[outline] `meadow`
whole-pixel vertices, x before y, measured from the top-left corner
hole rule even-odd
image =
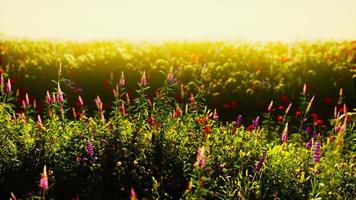
[[[212,199],[354,199],[356,192],[356,150],[355,113],[356,43],[352,41],[299,42],[291,44],[281,43],[207,42],[136,43],[121,41],[67,42],[16,40],[2,40],[0,47],[0,199]]]

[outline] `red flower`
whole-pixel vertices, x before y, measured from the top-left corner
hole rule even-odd
[[[233,100],[230,105],[232,109],[233,108],[236,108],[237,104],[238,103],[234,100]]]
[[[279,115],[279,117],[278,115],[276,120],[279,122],[283,122],[283,116]]]
[[[174,112],[173,117],[176,118],[180,117],[182,114],[182,110],[177,106]]]
[[[278,108],[278,110],[282,111],[284,108],[284,106],[283,105],[279,105]]]
[[[302,112],[298,110],[298,111],[295,112],[295,117],[299,118],[300,116],[301,118]]]
[[[326,104],[327,105],[332,103],[332,99],[329,97],[324,97],[323,100],[324,104]]]
[[[211,126],[212,125],[209,124],[205,125],[202,129],[204,134],[206,135],[210,133],[211,131]]]
[[[256,127],[252,124],[251,124],[245,129],[248,131],[250,131],[254,129]]]
[[[316,120],[317,121],[313,124],[316,126],[324,124],[322,123],[324,122],[320,119]]]
[[[284,103],[286,103],[288,101],[288,97],[285,95],[284,95],[280,97],[280,101]]]
[[[318,115],[315,113],[311,113],[311,118],[312,116],[313,120],[317,120],[318,119]]]
[[[226,110],[230,109],[230,105],[228,103],[224,103],[224,109]]]
[[[199,117],[196,121],[197,124],[202,124],[206,122],[208,118],[208,116],[203,116],[205,117],[200,118]]]

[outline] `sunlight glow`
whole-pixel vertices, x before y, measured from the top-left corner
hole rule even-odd
[[[199,0],[195,1],[181,0],[155,0],[151,1],[129,0],[116,1],[112,0],[31,0],[0,0],[0,32],[6,35],[17,37],[63,39],[110,39],[119,38],[133,40],[139,39],[154,40],[201,40],[206,39],[229,40],[235,39],[273,41],[285,41],[321,39],[356,39],[356,1],[350,0],[250,0]]]

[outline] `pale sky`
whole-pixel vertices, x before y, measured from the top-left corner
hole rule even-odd
[[[258,41],[280,41],[338,39],[356,40],[356,0],[0,0],[0,33],[13,37],[57,39],[110,39],[117,38],[133,40],[166,40],[170,39],[177,40],[200,40],[204,39],[223,40],[240,39]]]

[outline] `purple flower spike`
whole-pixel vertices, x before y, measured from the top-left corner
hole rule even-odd
[[[237,118],[236,123],[236,127],[239,128],[240,128],[242,121],[242,115],[239,115]]]
[[[259,172],[261,168],[266,157],[266,152],[264,152],[263,155],[262,159],[261,157],[260,159],[256,165],[255,168],[256,171]]]
[[[314,155],[313,153],[314,162],[320,162],[320,141],[318,141],[315,143],[314,150]]]
[[[313,143],[313,139],[310,140],[306,143],[306,147],[309,151],[311,148]]]
[[[94,152],[94,150],[92,142],[88,139],[87,142],[87,151],[90,156],[93,156]]]
[[[307,126],[305,130],[305,131],[307,135],[311,134],[311,127],[309,126]]]
[[[252,121],[253,127],[256,128],[259,126],[259,122],[260,118],[258,115],[255,120]]]

